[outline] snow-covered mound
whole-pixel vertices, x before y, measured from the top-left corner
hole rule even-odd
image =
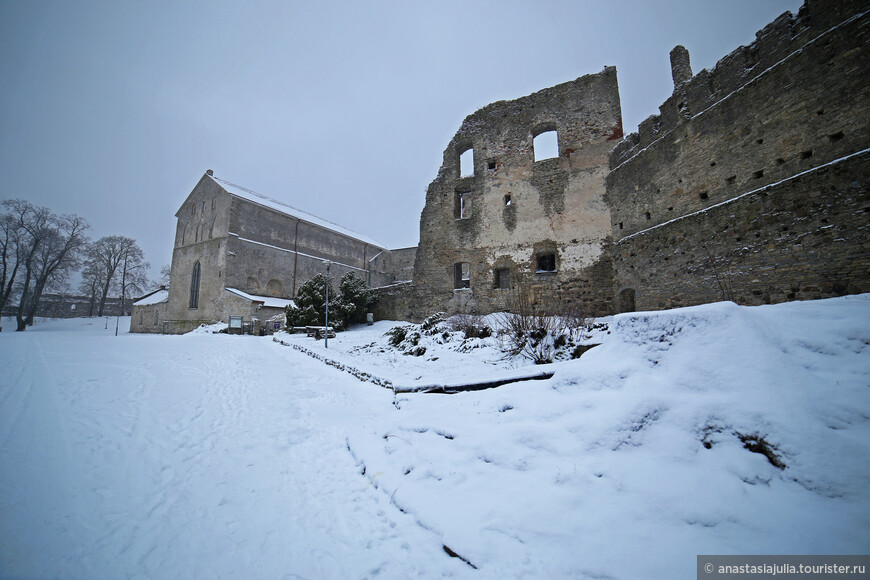
[[[870,301],[866,296],[845,299],[749,308],[723,303],[663,312],[619,315],[606,342],[575,361],[561,365],[551,381],[522,383],[490,391],[444,396],[400,396],[393,420],[352,431],[347,442],[365,476],[422,525],[443,532],[445,545],[491,577],[693,578],[697,554],[862,553],[870,543]]]
[[[115,319],[39,321],[30,330],[0,334],[0,577],[134,578],[602,578],[630,580],[695,577],[698,554],[857,554],[870,546],[870,295],[751,308],[725,303],[669,311],[615,316],[594,341],[602,343],[577,359],[548,365],[554,378],[459,394],[394,393],[267,338],[196,332],[181,336],[115,334]],[[290,337],[324,360],[329,357],[380,376],[417,382],[448,377],[478,382],[531,363],[503,358],[490,338],[464,341],[419,339],[427,352],[415,357],[384,345],[384,334],[398,323],[382,323],[340,334],[326,347],[310,338]]]

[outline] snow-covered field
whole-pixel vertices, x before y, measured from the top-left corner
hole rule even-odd
[[[670,311],[616,316],[597,338],[604,343],[578,359],[549,365],[554,378],[453,395],[394,393],[267,338],[194,333],[182,336],[119,335],[99,319],[45,320],[23,333],[0,332],[0,576],[15,578],[506,578],[694,578],[697,554],[865,554],[870,543],[870,295],[823,301],[748,308],[726,303]],[[489,342],[429,344],[423,357],[406,356],[386,345],[388,323],[342,333],[325,348],[309,338],[284,336],[284,341],[397,383],[478,380],[503,372],[524,372],[520,361],[503,361]]]

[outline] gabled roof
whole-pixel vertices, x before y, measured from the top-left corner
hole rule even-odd
[[[136,301],[133,304],[137,306],[142,306],[160,303],[168,301],[168,290],[164,288],[161,288],[147,294]]]
[[[284,308],[289,305],[294,304],[293,300],[262,296],[252,295],[234,288],[226,287],[225,290],[229,292],[252,302],[262,303],[263,307],[276,308]]]
[[[303,211],[287,204],[225,180],[207,174],[206,176],[231,195],[268,208],[278,212],[309,223],[358,240],[381,249],[388,249],[384,245],[373,239],[343,227],[332,222]]]

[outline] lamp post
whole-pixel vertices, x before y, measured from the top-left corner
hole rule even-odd
[[[328,259],[323,262],[326,266],[326,287],[325,291],[326,299],[325,320],[324,337],[324,342],[325,348],[328,348],[328,326],[329,304],[330,269],[331,263]]]

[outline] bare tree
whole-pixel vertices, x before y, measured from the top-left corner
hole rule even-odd
[[[104,316],[106,299],[112,289],[117,290],[121,293],[121,312],[124,312],[124,300],[129,291],[141,291],[147,283],[146,273],[150,265],[144,260],[144,254],[134,239],[128,237],[115,235],[102,237],[88,247],[85,272],[91,283],[95,285],[100,284],[100,295],[97,316]]]
[[[170,264],[167,264],[161,267],[159,277],[153,281],[152,285],[155,286],[168,287],[170,282],[171,268]]]
[[[83,232],[90,226],[83,218],[75,215],[56,216],[46,208],[33,206],[28,202],[20,200],[13,200],[9,203],[18,218],[20,227],[18,244],[20,249],[19,259],[21,264],[23,279],[20,285],[21,291],[17,316],[17,330],[22,331],[33,323],[33,319],[43,292],[47,285],[61,285],[78,265],[81,252],[88,241]]]
[[[79,291],[88,297],[89,301],[88,314],[89,317],[95,316],[101,289],[103,289],[105,273],[99,264],[90,259],[90,245],[85,252],[87,257],[85,259]]]

